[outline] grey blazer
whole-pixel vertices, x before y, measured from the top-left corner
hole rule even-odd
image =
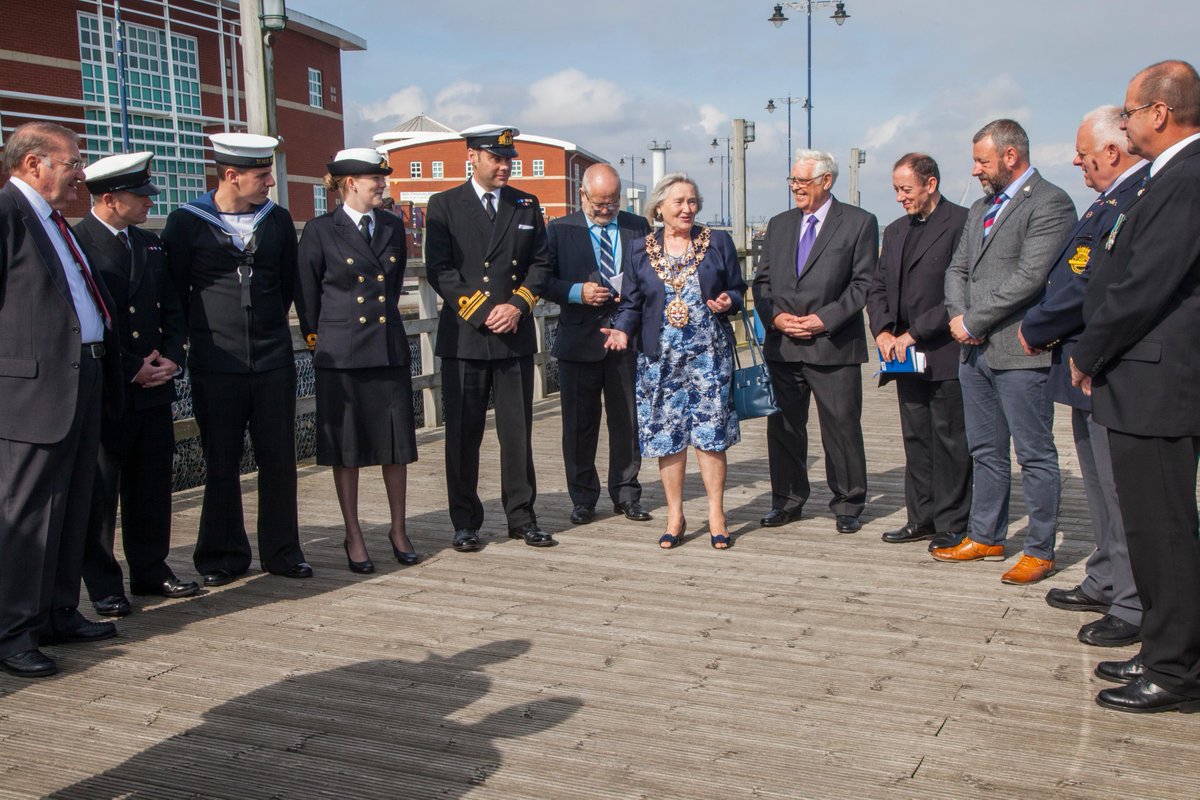
[[[994,369],[1038,368],[1051,366],[1050,352],[1033,357],[1025,355],[1017,338],[1017,332],[1026,310],[1042,295],[1049,272],[1066,236],[1076,221],[1074,205],[1066,193],[1034,172],[1004,209],[985,240],[983,236],[983,218],[992,201],[990,196],[978,199],[970,208],[963,234],[945,276],[946,306],[950,319],[963,314],[965,327],[974,337],[986,340],[979,347],[987,356],[987,364]],[[963,346],[961,358],[965,360],[971,349]]]

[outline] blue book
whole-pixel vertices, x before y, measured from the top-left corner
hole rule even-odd
[[[884,360],[881,352],[877,350],[879,357],[880,366],[879,373],[894,374],[900,374],[909,373],[913,374],[924,373],[927,368],[926,354],[917,351],[913,345],[906,349],[906,356],[904,362],[898,360],[888,361]]]

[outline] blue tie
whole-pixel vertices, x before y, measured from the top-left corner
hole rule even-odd
[[[600,261],[601,273],[605,279],[610,279],[615,276],[616,272],[612,239],[609,234],[607,227],[600,227],[600,234],[601,241],[600,246]]]
[[[806,226],[799,241],[796,263],[796,273],[798,278],[802,275],[806,261],[811,253],[816,237],[815,230],[817,218],[813,215],[809,215],[805,222]]]
[[[1002,192],[995,197],[992,207],[988,210],[983,219],[983,237],[986,238],[1004,202],[1007,198],[1006,194]]]

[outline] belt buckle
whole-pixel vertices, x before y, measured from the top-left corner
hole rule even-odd
[[[105,351],[103,343],[96,342],[98,343],[87,343],[83,344],[83,349],[87,356],[94,359],[99,359],[103,358]]]

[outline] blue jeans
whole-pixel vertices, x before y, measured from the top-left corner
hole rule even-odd
[[[1024,549],[1026,554],[1043,559],[1054,560],[1057,515],[1060,497],[1060,478],[1053,432],[1053,405],[1045,390],[1048,368],[993,370],[987,364],[985,354],[972,347],[968,359],[958,367],[963,398],[968,446],[974,463],[974,488],[970,519],[970,538],[982,544],[1002,546],[1007,538],[1011,481],[1010,440],[1016,452],[1022,475],[1022,489],[1029,520]]]

